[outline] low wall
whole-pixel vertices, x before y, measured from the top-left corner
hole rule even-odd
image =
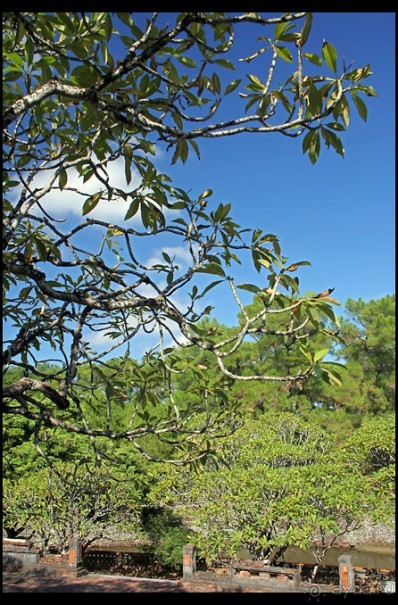
[[[40,553],[39,549],[33,547],[31,543],[27,540],[3,538],[3,568],[19,570],[24,564],[39,564]]]

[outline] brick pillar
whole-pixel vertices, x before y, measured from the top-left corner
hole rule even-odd
[[[183,578],[191,578],[196,570],[196,549],[195,545],[188,544],[183,546]]]
[[[69,566],[74,569],[76,569],[82,565],[82,545],[81,541],[77,538],[69,538]]]
[[[354,592],[355,588],[355,583],[354,572],[352,562],[352,557],[349,555],[342,555],[338,557],[339,572],[340,584],[340,588],[342,592]]]

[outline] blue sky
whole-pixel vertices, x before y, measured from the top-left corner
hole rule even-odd
[[[334,296],[343,304],[348,298],[377,299],[395,291],[395,13],[338,13],[315,13],[308,50],[319,53],[323,38],[335,45],[340,61],[345,54],[346,64],[354,60],[353,68],[370,64],[373,74],[366,82],[374,87],[379,96],[366,98],[368,115],[366,124],[352,109],[350,127],[341,135],[346,154],[344,159],[331,150],[322,149],[318,162],[313,166],[301,150],[301,139],[291,140],[277,134],[248,134],[201,142],[201,161],[191,158],[184,167],[172,171],[180,185],[200,190],[210,187],[214,192],[213,199],[225,203],[232,203],[232,214],[241,225],[260,228],[279,235],[283,253],[292,260],[309,260],[313,266],[303,268],[300,274],[301,289],[319,291],[335,286]]]
[[[337,49],[339,69],[344,61],[354,69],[370,64],[372,76],[364,82],[376,90],[378,97],[363,97],[368,107],[366,124],[359,116],[355,108],[351,107],[350,126],[341,136],[345,151],[345,159],[323,146],[318,162],[314,166],[301,151],[302,139],[293,140],[278,134],[243,134],[231,137],[200,140],[201,160],[191,153],[186,164],[171,165],[171,157],[162,153],[157,162],[158,168],[172,176],[176,185],[191,190],[193,196],[208,188],[213,190],[212,203],[232,203],[231,214],[241,226],[261,229],[279,236],[283,254],[293,261],[309,260],[312,267],[303,267],[299,274],[301,291],[322,291],[329,287],[336,287],[333,296],[343,304],[348,299],[376,299],[395,292],[395,24],[395,12],[323,12],[314,14],[311,34],[305,51],[320,54],[324,38]],[[244,25],[237,33],[233,52],[236,57],[250,55],[259,47],[251,25]],[[214,289],[210,294],[215,316],[224,323],[233,324],[236,316],[236,305],[226,303],[222,289]],[[261,74],[258,62],[242,63],[240,72],[224,71],[230,81],[247,73]],[[244,281],[262,282],[257,273],[245,265],[237,274]],[[292,72],[291,64],[280,62],[288,75]],[[236,100],[229,96],[231,114]],[[163,19],[172,23],[173,17],[165,14]]]
[[[373,75],[364,83],[373,86],[379,97],[364,97],[368,108],[367,123],[363,121],[352,106],[350,126],[341,136],[346,154],[345,159],[323,146],[318,162],[314,165],[301,152],[302,138],[295,140],[276,134],[245,134],[229,137],[198,141],[201,152],[200,161],[192,151],[186,164],[171,165],[171,155],[161,151],[156,160],[157,169],[173,177],[174,185],[191,191],[194,197],[209,187],[214,192],[211,199],[216,209],[219,203],[232,203],[231,215],[242,227],[261,228],[264,232],[278,234],[283,254],[293,261],[310,260],[311,267],[303,267],[298,273],[301,292],[322,291],[329,287],[336,287],[333,296],[343,304],[348,299],[377,299],[395,291],[395,13],[362,13],[314,13],[312,32],[305,51],[320,54],[323,38],[333,44],[338,52],[338,64],[341,69],[342,60],[356,68],[370,64]],[[54,192],[49,195],[47,202],[52,214],[75,222],[81,220],[81,196],[74,199],[71,193]],[[237,307],[234,301],[227,302],[223,288],[214,288],[203,305],[214,305],[212,316],[229,325],[236,324]],[[247,56],[258,48],[252,27],[244,25],[233,49],[236,56]],[[146,262],[160,257],[162,247],[173,245],[178,260],[184,261],[184,252],[179,241],[171,244],[159,238],[143,251]],[[112,203],[112,216],[108,216],[110,205],[102,201],[91,216],[108,218],[115,223],[121,221],[126,210],[123,204],[119,210]],[[241,63],[241,74],[225,70],[225,76],[232,80],[246,73],[259,74],[260,62]],[[262,277],[246,265],[236,273],[241,282],[261,283]],[[122,162],[112,173],[112,184],[123,187],[124,169]],[[99,189],[92,179],[85,190],[95,192]],[[289,76],[292,70],[291,65],[281,62]],[[162,18],[173,21],[175,16],[164,14]],[[247,292],[243,302],[250,303],[251,295]],[[233,105],[227,104],[227,111],[233,111]]]

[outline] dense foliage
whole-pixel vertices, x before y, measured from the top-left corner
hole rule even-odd
[[[351,105],[366,120],[365,98],[377,93],[363,82],[371,75],[370,65],[354,69],[339,62],[336,48],[327,42],[318,50],[310,47],[312,13],[288,13],[280,15],[205,13],[77,13],[9,12],[3,14],[4,114],[3,312],[8,332],[2,357],[5,376],[20,368],[18,379],[5,382],[3,412],[79,434],[125,440],[142,450],[147,436],[173,441],[175,449],[186,448],[186,460],[207,456],[208,438],[237,428],[238,407],[223,396],[226,383],[256,379],[263,382],[302,383],[317,372],[330,381],[335,375],[332,367],[322,366],[323,352],[308,353],[307,341],[322,328],[324,318],[335,319],[328,284],[323,293],[302,297],[296,271],[309,262],[284,258],[277,236],[258,229],[244,230],[233,220],[230,204],[212,203],[210,188],[193,194],[176,186],[156,167],[156,151],[169,155],[172,163],[186,160],[190,151],[200,155],[198,140],[247,132],[302,137],[302,149],[315,164],[322,142],[343,156],[345,150],[339,137],[349,126]],[[294,373],[254,373],[250,377],[231,370],[229,360],[247,338],[268,334],[267,320],[277,317],[283,322],[281,349],[301,338],[301,362]],[[244,314],[242,323],[223,343],[197,324],[213,310],[204,297],[213,287],[222,288]],[[206,374],[194,360],[182,365],[169,349],[182,342],[209,354],[226,377],[218,390],[205,387]],[[181,407],[174,399],[175,380],[188,370],[196,377],[191,389],[200,395],[193,406],[189,398]],[[185,250],[183,267],[165,248],[159,261],[150,263],[141,246],[154,247],[159,237]],[[236,56],[234,42],[244,25],[259,44],[249,57]],[[234,264],[250,263],[261,273],[258,285],[234,282]],[[256,316],[245,316],[241,298],[242,290],[260,294],[264,303]],[[133,361],[135,341],[152,333],[159,336],[158,345],[149,344],[144,361]],[[66,199],[73,199],[82,216],[76,223],[54,211]],[[128,404],[131,418],[122,429],[110,420],[114,407]],[[118,206],[125,221],[100,220],[93,211]],[[188,425],[197,412],[204,413],[202,426],[189,434]],[[90,415],[80,404],[82,390],[99,414]],[[97,351],[93,342],[97,336],[108,339],[108,349]],[[231,70],[243,71],[243,76],[232,80],[227,75]],[[162,403],[162,415],[151,413]],[[108,406],[108,415],[102,415],[101,406]],[[117,355],[117,363],[107,361]]]
[[[394,516],[395,494],[395,419],[391,390],[386,390],[386,406],[361,405],[356,401],[358,385],[350,371],[345,373],[341,386],[318,381],[312,392],[290,392],[255,383],[239,401],[245,413],[245,424],[231,436],[222,438],[209,450],[206,464],[187,468],[149,462],[122,442],[96,439],[94,449],[85,436],[70,435],[42,426],[39,432],[36,424],[19,417],[7,419],[4,426],[3,509],[5,527],[13,535],[27,525],[44,550],[54,545],[63,550],[71,533],[79,535],[85,545],[108,534],[109,526],[123,528],[136,538],[150,539],[160,562],[180,565],[182,544],[193,540],[209,563],[221,554],[235,555],[243,546],[249,549],[253,557],[275,559],[290,545],[313,550],[315,562],[319,563],[337,539],[362,526],[365,520],[390,524]],[[377,307],[384,309],[383,364],[392,370],[395,351],[390,345],[394,337],[394,295],[378,301],[347,301],[347,312],[360,305],[362,316],[373,318],[360,328],[350,313],[342,321],[342,334],[351,336],[344,348],[340,342],[335,354],[344,355],[348,368],[355,360],[358,350],[350,346],[355,334],[363,341],[371,341],[374,324],[381,326],[376,316],[367,312]],[[238,351],[241,366],[265,363],[261,351],[268,348],[260,341],[246,344]],[[370,388],[379,380],[378,363],[380,347],[369,348],[366,381]],[[146,448],[154,459],[166,459],[174,445],[166,441],[152,440],[147,435]],[[187,371],[176,384],[175,401],[185,397],[194,375]],[[116,408],[118,413],[107,420],[122,428],[129,418],[128,406]],[[86,405],[93,425],[99,408],[107,415],[106,397],[98,391],[97,403],[103,399],[102,407]],[[208,367],[205,386],[214,389],[220,377],[220,369]],[[335,401],[342,401],[342,405],[323,407],[321,399],[330,400],[332,391]],[[225,390],[222,401],[237,397],[236,387]],[[193,430],[203,423],[200,415],[191,420]],[[350,382],[357,386],[351,401],[348,386]],[[293,398],[306,400],[307,404],[290,405]],[[183,348],[180,352],[182,364],[188,354]],[[198,362],[207,363],[203,353]],[[227,329],[217,325],[217,330],[222,333]],[[310,403],[313,392],[318,400]],[[83,390],[80,405],[85,406]],[[274,357],[269,363],[278,364]]]
[[[157,169],[156,155],[159,151],[184,164],[192,151],[200,158],[199,140],[252,132],[302,138],[302,150],[315,165],[322,143],[344,156],[342,140],[353,106],[366,121],[367,109],[363,98],[377,95],[364,81],[371,75],[370,65],[354,69],[339,62],[336,47],[326,41],[320,49],[311,48],[312,13],[288,13],[273,17],[258,14],[190,13],[173,14],[4,12],[3,17],[3,170],[3,312],[7,334],[3,354],[4,526],[13,535],[28,527],[45,551],[52,545],[63,551],[71,534],[81,537],[86,546],[116,524],[151,539],[162,562],[179,561],[181,544],[191,532],[208,560],[245,544],[255,556],[274,557],[290,544],[312,546],[319,560],[337,535],[359,523],[365,514],[384,520],[391,515],[394,453],[391,414],[394,392],[394,296],[371,302],[347,301],[348,318],[336,317],[331,289],[302,295],[297,272],[309,262],[285,258],[276,235],[236,224],[229,204],[213,203],[211,189],[188,193]],[[216,287],[236,303],[237,326],[225,327],[215,319],[206,297]],[[258,43],[249,57],[236,57],[234,42],[243,24]],[[237,264],[256,268],[259,283],[240,283],[233,273]],[[76,222],[55,212],[67,195],[81,212]],[[120,221],[100,220],[95,210],[122,206]],[[143,356],[134,354],[137,338],[159,336]],[[155,262],[146,252],[160,239],[164,250]],[[184,264],[169,253],[171,244],[184,250]],[[96,336],[108,339],[107,350],[95,350]],[[254,294],[252,305],[242,303],[248,293]],[[230,70],[241,72],[242,77],[228,78]]]
[[[337,445],[335,436],[320,429],[316,423],[291,413],[265,413],[256,420],[250,420],[230,438],[217,442],[218,459],[207,464],[201,473],[191,473],[187,470],[163,468],[151,491],[152,501],[177,511],[193,533],[191,538],[198,546],[202,555],[210,562],[221,554],[233,556],[243,547],[249,550],[253,558],[274,560],[289,546],[294,545],[305,549],[312,548],[317,562],[322,560],[326,552],[338,538],[361,526],[366,518],[378,522],[391,522],[394,514],[394,466],[395,460],[394,415],[387,416],[381,424],[373,419],[354,432],[341,447]]]

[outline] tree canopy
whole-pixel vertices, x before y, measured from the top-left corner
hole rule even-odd
[[[181,361],[179,347],[195,347],[211,355],[226,380],[301,383],[316,374],[329,381],[339,381],[337,367],[322,363],[328,349],[312,351],[307,342],[324,328],[326,320],[336,321],[329,283],[323,293],[302,297],[295,272],[307,261],[290,261],[283,256],[277,235],[243,228],[232,219],[230,204],[211,204],[211,189],[193,194],[173,184],[171,178],[156,169],[156,146],[170,154],[171,162],[185,161],[191,151],[200,156],[199,139],[233,136],[242,132],[277,133],[293,138],[302,137],[302,149],[315,164],[322,143],[344,156],[340,135],[349,125],[352,105],[366,121],[366,105],[362,97],[377,95],[364,81],[371,75],[370,65],[354,69],[338,62],[337,49],[326,41],[317,53],[310,51],[311,13],[288,13],[273,18],[255,13],[234,14],[194,12],[168,15],[121,13],[9,12],[3,14],[4,111],[3,314],[13,335],[6,340],[3,358],[5,381],[3,411],[46,425],[89,436],[126,439],[144,451],[143,440],[156,437],[184,450],[178,461],[204,457],[209,450],[208,437],[237,429],[238,406],[224,397],[224,384],[206,386],[205,369],[193,358]],[[242,374],[227,363],[248,337],[276,334],[280,349],[300,341],[301,363],[297,363],[294,372]],[[242,324],[222,341],[198,323],[212,311],[202,300],[213,287],[225,287],[241,312]],[[180,267],[165,250],[157,263],[147,264],[140,254],[139,241],[151,242],[161,233],[185,248],[189,266]],[[259,43],[250,56],[240,58],[248,67],[245,78],[229,79],[225,74],[236,67],[234,41],[241,25],[252,26]],[[48,201],[54,192],[78,196],[82,219],[75,227],[54,217]],[[123,225],[88,217],[98,205],[117,203],[125,205]],[[188,396],[176,405],[174,379],[190,369],[194,378],[191,388],[201,394],[199,403]],[[132,343],[140,334],[157,333],[160,341],[141,361],[134,358]],[[234,282],[234,263],[251,262],[260,274],[259,285]],[[253,316],[246,312],[239,292],[248,291],[260,296],[263,305]],[[115,405],[127,408],[130,414],[128,425],[120,429],[111,419]],[[95,352],[89,336],[104,333],[113,343],[106,351]],[[291,65],[291,72],[282,85],[275,78],[280,63]],[[111,168],[122,163],[126,186],[113,181]],[[282,326],[268,328],[269,318],[281,318]],[[178,294],[185,292],[190,302],[184,306],[178,303]],[[192,428],[191,419],[199,413],[203,423]],[[99,409],[95,420],[90,418],[90,406]]]
[[[222,555],[235,556],[242,547],[249,550],[253,558],[266,559],[280,556],[288,546],[296,545],[301,548],[313,550],[315,561],[319,563],[338,538],[361,526],[367,517],[377,521],[392,522],[394,509],[395,415],[389,414],[382,419],[370,418],[339,447],[336,442],[336,435],[318,426],[313,418],[305,419],[297,414],[274,412],[249,419],[233,436],[217,441],[218,458],[207,461],[202,473],[193,473],[183,468],[170,469],[163,465],[156,467],[157,477],[149,493],[152,502],[175,510],[190,529],[190,540],[197,544],[203,557],[210,561]]]

